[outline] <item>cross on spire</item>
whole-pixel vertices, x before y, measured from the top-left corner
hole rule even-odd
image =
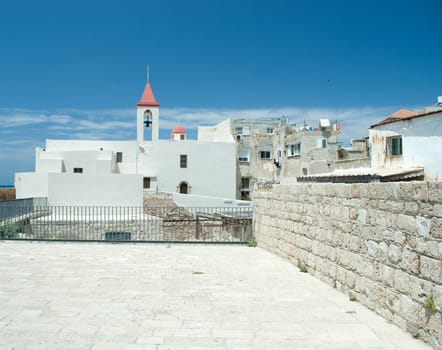
[[[151,66],[147,65],[147,83],[151,82],[150,81],[150,67]]]

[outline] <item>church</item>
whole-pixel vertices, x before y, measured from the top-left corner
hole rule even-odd
[[[15,173],[16,198],[47,197],[49,205],[126,206],[143,206],[144,191],[154,191],[231,199],[236,199],[237,185],[236,144],[234,139],[225,139],[221,142],[194,140],[188,140],[184,126],[173,127],[169,140],[159,140],[160,120],[160,105],[155,98],[151,85],[148,80],[141,97],[136,106],[136,117],[133,122],[136,129],[136,140],[121,141],[99,140],[46,140],[44,149],[37,147],[35,153],[35,172]]]

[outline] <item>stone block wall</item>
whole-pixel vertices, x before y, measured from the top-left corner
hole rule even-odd
[[[254,229],[258,245],[297,264],[300,260],[313,275],[353,297],[358,301],[404,329],[430,343],[436,348],[442,348],[442,323],[441,319],[442,301],[442,183],[404,182],[399,183],[347,184],[310,184],[278,185],[256,188],[254,192]],[[437,310],[430,311],[431,300]]]
[[[28,239],[59,240],[105,240],[106,233],[129,233],[132,241],[160,241],[165,240],[165,234],[161,228],[162,220],[153,218],[146,220],[129,220],[125,221],[99,220],[95,220],[69,221],[65,220],[61,221],[42,218],[30,220],[29,232],[21,233],[18,238]]]
[[[334,165],[335,169],[344,169],[359,168],[361,167],[366,168],[370,168],[371,165],[370,158],[366,157],[367,158],[354,158],[339,160],[335,160]]]

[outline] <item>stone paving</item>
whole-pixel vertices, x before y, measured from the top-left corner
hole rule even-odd
[[[431,349],[428,345],[410,335],[312,276],[301,272],[293,265],[261,249],[242,246],[209,245],[121,244],[10,242],[0,241],[0,349],[88,349],[92,350],[135,349],[349,349]]]

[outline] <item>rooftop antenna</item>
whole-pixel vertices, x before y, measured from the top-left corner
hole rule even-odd
[[[150,71],[149,73],[150,69],[150,67],[151,66],[147,65],[147,83],[151,82],[150,81]]]

